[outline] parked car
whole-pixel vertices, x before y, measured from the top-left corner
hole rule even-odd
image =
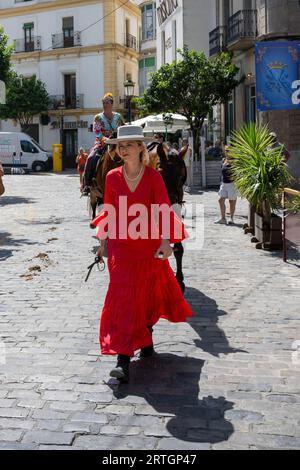
[[[0,159],[4,169],[9,168],[22,168],[26,171],[31,171],[38,172],[52,169],[52,157],[51,153],[46,151],[31,137],[25,133],[17,132],[0,132]]]

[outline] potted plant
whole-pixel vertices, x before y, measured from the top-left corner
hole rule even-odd
[[[242,197],[246,198],[251,206],[255,207],[255,212],[254,216],[255,222],[255,237],[253,241],[257,242],[257,248],[282,248],[282,219],[274,212],[281,207],[281,202],[283,191],[290,181],[291,177],[283,160],[283,149],[280,147],[272,147],[272,138],[268,127],[264,125],[259,125],[251,123],[243,126],[240,130],[234,132],[231,142],[231,148],[230,153],[233,159],[232,165],[233,169],[233,174],[236,187]]]

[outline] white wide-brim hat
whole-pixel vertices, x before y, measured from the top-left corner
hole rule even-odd
[[[123,141],[132,141],[151,142],[156,139],[153,138],[155,137],[146,137],[143,135],[143,131],[142,127],[133,125],[123,125],[125,126],[120,126],[117,130],[117,138],[109,139],[105,142],[108,144],[117,144]]]

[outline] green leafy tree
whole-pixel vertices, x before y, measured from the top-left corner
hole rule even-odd
[[[13,52],[14,48],[13,46],[8,46],[8,36],[4,33],[4,29],[1,25],[0,28],[0,81],[3,81],[7,86],[9,81],[11,77],[11,56]]]
[[[25,131],[33,121],[33,117],[43,112],[47,111],[50,103],[50,99],[43,82],[35,78],[35,76],[28,79],[14,74],[12,78],[7,92],[6,103],[5,105],[0,105],[0,117],[3,119],[12,119],[18,122],[23,130]]]
[[[138,100],[144,114],[151,113],[179,113],[186,117],[193,133],[196,154],[198,153],[201,130],[205,119],[212,110],[213,106],[219,103],[225,103],[236,86],[240,84],[243,79],[236,79],[239,69],[232,61],[232,55],[228,53],[222,53],[213,58],[207,58],[204,52],[198,52],[186,48],[178,51],[182,57],[182,60],[168,64],[163,65],[159,70],[152,75],[152,79],[150,87],[146,90],[143,97]]]

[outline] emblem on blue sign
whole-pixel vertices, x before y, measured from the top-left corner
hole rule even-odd
[[[295,41],[288,41],[284,42],[265,42],[257,43],[255,47],[256,73],[257,101],[257,107],[259,111],[283,110],[292,109],[300,109],[300,99],[297,98],[300,96],[300,44]]]

